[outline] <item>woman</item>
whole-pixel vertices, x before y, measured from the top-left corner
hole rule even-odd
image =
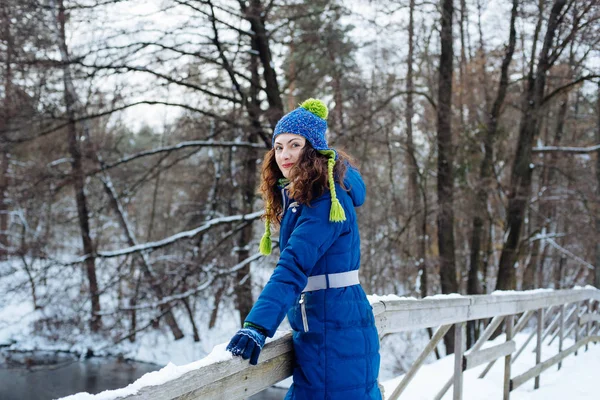
[[[274,272],[245,321],[244,326],[231,340],[227,348],[235,355],[240,355],[255,365],[266,338],[272,337],[286,314],[292,328],[295,357],[292,385],[285,398],[290,400],[341,399],[382,399],[377,383],[380,360],[378,336],[371,307],[358,280],[360,257],[359,233],[354,208],[363,204],[365,197],[365,187],[359,172],[351,166],[347,155],[329,148],[325,138],[328,110],[322,101],[309,99],[298,108],[287,114],[278,122],[273,135],[273,149],[266,154],[262,168],[261,191],[266,204],[265,221],[266,231],[261,241],[260,249],[263,254],[271,254],[270,223],[280,224],[280,257]]]

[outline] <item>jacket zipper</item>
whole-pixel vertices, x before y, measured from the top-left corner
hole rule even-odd
[[[305,295],[306,294],[302,293],[300,298],[299,303],[301,307],[301,312],[303,324],[304,332],[308,332],[309,331],[308,320],[306,312],[305,303]],[[285,214],[286,208],[286,201],[287,197],[285,194],[285,188],[281,189],[283,204],[283,210]],[[296,212],[295,208],[291,211]]]
[[[301,311],[303,324],[304,332],[308,332],[309,330],[308,323],[308,319],[306,314],[305,303],[305,294],[303,293],[302,292],[299,302],[301,306]]]
[[[283,207],[282,209],[285,214],[286,208],[286,202],[285,187],[281,189],[283,205]]]

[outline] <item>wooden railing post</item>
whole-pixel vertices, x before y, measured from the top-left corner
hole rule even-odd
[[[455,338],[454,342],[455,346],[454,373],[454,381],[453,400],[462,400],[463,378],[463,332],[465,328],[466,322],[463,322],[455,324]]]
[[[558,353],[561,353],[563,349],[564,327],[565,318],[564,317],[565,305],[564,304],[560,306],[560,315],[559,336],[559,348]],[[559,360],[558,366],[558,370],[560,370],[562,366],[562,362],[560,361]]]
[[[542,338],[543,333],[544,313],[544,308],[539,308],[537,315],[537,331],[536,354],[536,366],[541,362]],[[540,385],[540,377],[539,375],[535,377],[534,389],[538,389]]]
[[[504,378],[504,393],[503,400],[509,400],[510,398],[511,384],[510,386],[511,372],[511,360],[512,354],[505,355]],[[506,342],[511,341],[513,337],[513,315],[510,315],[505,318],[506,336]]]
[[[491,321],[486,327],[484,331],[475,344],[468,352],[475,352],[479,350],[487,340],[491,337],[494,332],[500,325],[504,319],[504,316],[495,316]],[[452,376],[446,383],[438,394],[434,398],[434,400],[440,400],[445,394],[451,386],[453,381]]]
[[[592,311],[592,306],[591,308],[592,302],[592,300],[588,299],[586,302],[587,309],[587,313],[591,313]],[[590,332],[591,324],[589,321],[586,324],[586,331],[585,336],[588,337],[590,336]],[[588,350],[588,344],[586,343],[585,348],[586,353]]]
[[[594,314],[596,314],[600,313],[600,300],[597,300],[596,303],[596,307],[594,307],[593,315]],[[596,327],[593,332],[597,335],[598,334],[598,330],[600,330],[600,323],[599,321],[595,321],[597,322],[594,322],[594,326]],[[598,342],[594,342],[595,345],[599,343]],[[592,302],[593,304],[593,301]]]
[[[435,349],[440,340],[441,340],[451,327],[453,325],[446,325],[439,327],[428,344],[415,361],[409,371],[405,375],[400,383],[388,398],[388,400],[397,400],[400,395],[415,375],[433,349]]]
[[[579,340],[579,328],[580,308],[580,302],[576,302],[576,319],[574,324],[575,328],[575,342],[576,344]],[[575,350],[575,356],[579,355],[578,354],[577,350],[576,352]]]

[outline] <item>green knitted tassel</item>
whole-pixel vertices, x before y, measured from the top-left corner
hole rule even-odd
[[[261,239],[259,247],[259,250],[261,254],[266,256],[271,254],[272,247],[272,243],[270,235],[270,220],[266,217],[265,224],[265,232]],[[267,208],[267,213],[270,208],[270,205],[267,205],[266,210]]]
[[[332,201],[329,218],[330,222],[342,222],[346,220],[345,212],[336,194],[333,172],[335,164],[335,152],[331,152],[334,154],[329,157],[328,163],[328,174],[330,190]]]

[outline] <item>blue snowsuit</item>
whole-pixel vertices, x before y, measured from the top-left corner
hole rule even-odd
[[[329,190],[309,205],[300,205],[288,196],[287,189],[282,188],[284,205],[279,240],[281,254],[277,265],[270,279],[247,317],[246,321],[264,328],[271,338],[286,314],[292,328],[295,359],[292,384],[285,400],[381,400],[381,394],[377,384],[380,363],[378,335],[371,306],[360,284],[339,288],[329,288],[304,293],[305,314],[307,318],[303,321],[300,298],[309,276],[344,272],[358,269],[360,264],[360,240],[354,207],[363,205],[365,197],[365,186],[361,176],[355,169],[348,167],[344,183],[351,190],[347,192],[336,183],[336,194],[345,211],[346,222],[329,222],[331,199]]]

